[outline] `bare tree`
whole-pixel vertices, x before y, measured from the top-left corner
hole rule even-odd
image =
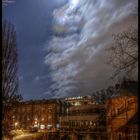
[[[4,21],[2,27],[2,125],[3,131],[5,130],[6,116],[7,118],[6,114],[11,108],[12,105],[16,103],[22,99],[21,95],[18,94],[18,84],[17,67],[17,57],[16,40],[16,33],[13,25],[9,22]]]
[[[134,28],[129,28],[128,30],[116,35],[113,35],[114,41],[113,45],[109,50],[109,63],[115,68],[115,72],[112,78],[114,78],[120,75],[120,74],[129,75],[135,71],[138,65],[138,29],[133,27]]]
[[[119,88],[118,87],[120,86],[116,85],[116,87],[111,87],[111,86],[106,89],[105,89],[98,91],[94,92],[92,95],[92,96],[96,101],[97,102],[103,104],[107,101],[105,100],[112,98],[112,96],[114,96],[118,95],[118,90]]]

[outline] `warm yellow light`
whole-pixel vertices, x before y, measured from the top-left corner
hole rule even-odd
[[[19,125],[18,124],[18,122],[15,122],[15,126]]]

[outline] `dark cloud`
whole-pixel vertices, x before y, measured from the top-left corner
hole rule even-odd
[[[137,26],[137,20],[135,12],[135,7],[137,7],[137,0],[63,0],[17,0],[16,2],[3,8],[3,19],[8,19],[14,24],[17,32],[17,44],[18,50],[20,89],[24,99],[47,98],[61,97],[73,95],[81,95],[90,94],[92,91],[100,89],[112,84],[112,82],[109,78],[112,72],[112,68],[106,64],[107,54],[103,52],[105,48],[111,45],[112,41],[111,37],[113,33],[117,33],[126,29],[129,25],[133,25]],[[45,58],[45,64],[44,61],[44,56]]]
[[[91,94],[93,91],[105,88],[110,85],[114,84],[114,82],[110,80],[111,74],[113,73],[113,69],[107,64],[107,53],[103,50],[112,44],[112,34],[118,33],[126,29],[131,25],[136,24],[137,20],[133,13],[134,8],[137,4],[137,1],[125,0],[124,1],[118,0],[82,0],[71,0],[60,8],[58,8],[53,12],[54,20],[54,30],[60,34],[60,36],[53,36],[52,40],[50,41],[48,49],[49,51],[45,58],[45,63],[50,65],[52,71],[51,76],[54,83],[51,87],[49,91],[57,89],[54,93],[54,97],[61,97],[73,95],[80,95]],[[76,32],[76,29],[80,29],[79,33]],[[61,34],[65,34],[65,36],[61,36]],[[68,33],[72,30],[71,34]]]

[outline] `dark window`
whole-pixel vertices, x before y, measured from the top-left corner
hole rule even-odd
[[[118,140],[122,140],[122,137],[120,133],[118,136]]]

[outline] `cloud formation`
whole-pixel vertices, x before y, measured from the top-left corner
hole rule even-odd
[[[48,52],[45,58],[45,63],[51,67],[51,76],[54,83],[50,88],[50,92],[52,92],[54,97],[63,97],[77,95],[82,95],[91,94],[93,91],[101,89],[113,84],[113,81],[110,80],[110,77],[113,71],[111,67],[106,64],[107,56],[107,52],[104,51],[105,48],[110,46],[112,42],[112,34],[121,32],[126,29],[131,25],[136,24],[137,19],[133,11],[137,4],[137,1],[125,0],[69,0],[66,4],[59,8],[54,10],[53,15],[54,16],[53,29],[54,35],[51,40],[47,48]]]

